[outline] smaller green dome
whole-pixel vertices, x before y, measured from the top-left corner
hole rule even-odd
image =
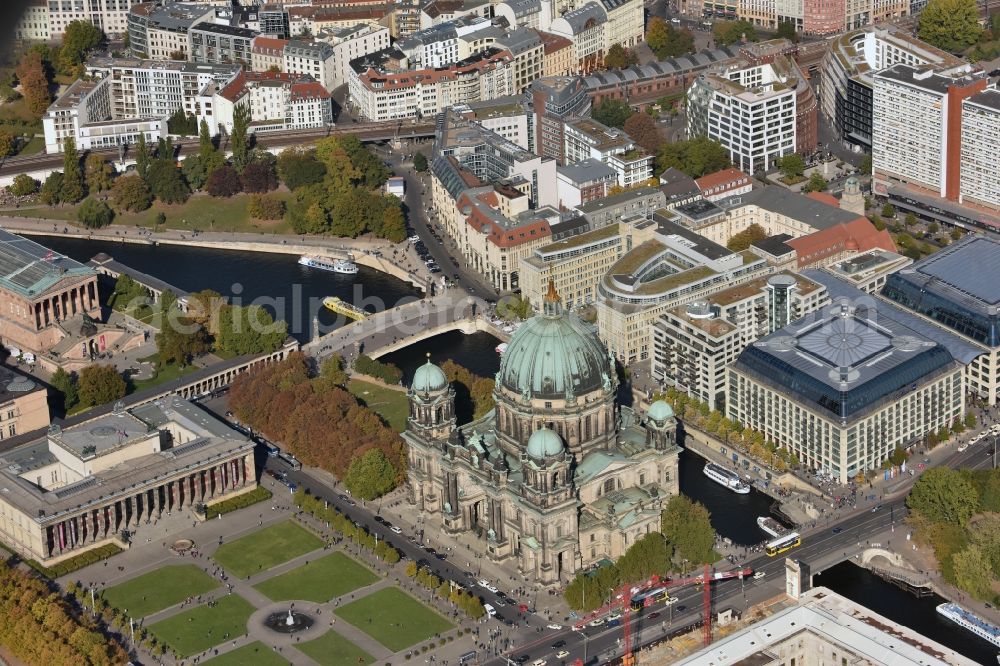
[[[563,450],[563,444],[558,434],[552,430],[547,428],[536,430],[530,437],[527,444],[527,454],[533,458],[540,459],[560,454]]]
[[[427,362],[415,371],[411,385],[411,389],[416,392],[437,391],[444,389],[448,384],[447,378],[441,368],[431,362],[428,353],[428,358]]]
[[[647,416],[652,420],[658,422],[662,422],[674,416],[674,410],[665,400],[657,400],[648,408]]]

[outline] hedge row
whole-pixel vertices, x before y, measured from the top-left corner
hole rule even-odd
[[[215,518],[221,514],[225,514],[236,510],[241,509],[271,498],[273,493],[268,489],[262,486],[259,486],[252,491],[233,498],[228,499],[206,507],[206,519],[210,519]]]
[[[122,548],[115,544],[109,543],[92,550],[87,551],[56,564],[51,567],[47,567],[34,560],[26,560],[27,564],[45,576],[54,579],[103,560],[122,552]]]

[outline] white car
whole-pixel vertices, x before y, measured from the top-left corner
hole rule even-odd
[[[622,615],[622,613],[618,611],[616,611],[608,615],[607,620],[610,621],[621,619]]]
[[[597,627],[602,625],[606,622],[604,618],[595,618],[595,619],[589,622],[589,626],[593,627]]]
[[[401,528],[397,526],[393,526],[390,531],[396,534],[401,534],[402,532]]]
[[[556,658],[562,659],[568,657],[570,653],[566,650],[561,650],[556,654]]]
[[[533,663],[532,661],[532,666],[546,666],[546,660],[542,659],[536,659]]]
[[[483,605],[488,617],[493,617],[497,615],[496,611],[494,607],[488,603]]]
[[[969,444],[967,443],[962,443],[957,449],[958,452],[963,452],[968,449]]]
[[[756,571],[753,575],[753,580],[758,580],[764,578],[765,576],[766,575],[764,571]]]
[[[491,587],[491,583],[484,579],[477,582],[478,586],[488,589]]]
[[[558,624],[552,624],[547,625],[548,630],[549,629],[556,630],[561,630],[562,626]]]
[[[995,436],[996,435],[1000,435],[1000,424],[994,424],[990,430],[990,434]]]
[[[410,242],[416,242],[420,240],[420,239],[419,235],[413,235],[408,238],[409,243]]]
[[[671,606],[675,604],[679,601],[679,597],[668,597],[664,602],[666,606]]]

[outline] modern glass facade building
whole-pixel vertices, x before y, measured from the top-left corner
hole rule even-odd
[[[836,293],[832,290],[833,304],[814,317],[803,318],[749,346],[728,370],[727,416],[764,433],[770,440],[793,451],[803,463],[844,483],[860,472],[878,468],[897,446],[908,447],[963,415],[963,367],[945,345],[904,324],[910,315],[846,285]]]

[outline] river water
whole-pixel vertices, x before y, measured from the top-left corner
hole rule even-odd
[[[945,601],[936,595],[919,598],[882,580],[865,569],[845,561],[814,577],[814,585],[827,587],[842,595],[922,634],[956,651],[980,664],[995,665],[998,649],[988,642],[941,616],[935,610],[936,606]]]
[[[40,243],[81,262],[87,262],[96,254],[104,252],[125,265],[158,278],[187,292],[209,289],[217,291],[235,304],[244,305],[256,304],[264,306],[277,318],[289,323],[289,333],[303,343],[312,337],[312,321],[318,315],[322,333],[345,324],[344,319],[322,306],[322,299],[327,296],[336,296],[372,312],[393,307],[405,298],[420,298],[420,291],[403,281],[363,266],[356,275],[345,275],[299,266],[297,255],[254,252],[240,252],[171,245],[145,245],[44,236],[34,238]]]

